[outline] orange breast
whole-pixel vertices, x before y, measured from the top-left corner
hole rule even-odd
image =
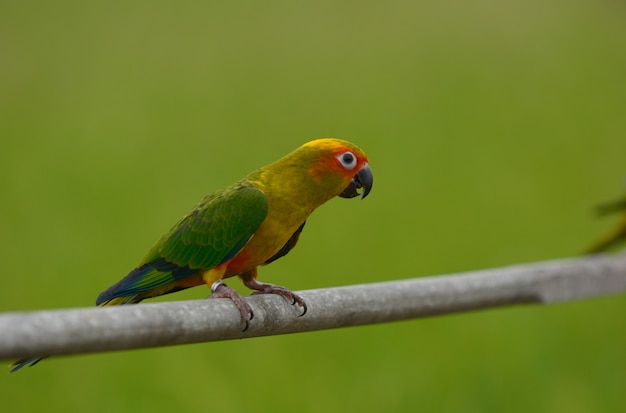
[[[263,264],[278,252],[282,248],[292,235],[299,227],[304,219],[298,220],[284,220],[276,219],[269,215],[246,245],[228,264],[225,277],[229,277],[253,270],[259,265]]]

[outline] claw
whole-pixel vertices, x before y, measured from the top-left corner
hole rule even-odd
[[[254,314],[249,304],[233,289],[229,287],[221,280],[216,280],[211,287],[212,295],[208,298],[227,298],[231,299],[239,311],[240,312],[241,320],[244,325],[242,332],[246,332],[249,327],[249,322],[254,318]]]
[[[303,300],[302,302],[303,312],[298,316],[300,317],[304,316],[307,312],[308,308],[305,302]]]
[[[261,283],[253,279],[248,280],[244,280],[244,283],[247,287],[256,291],[252,293],[252,295],[265,294],[276,294],[284,297],[292,301],[292,305],[296,304],[304,309],[300,316],[305,315],[307,311],[307,307],[305,301],[298,295],[292,292],[286,288],[281,286],[271,284]]]

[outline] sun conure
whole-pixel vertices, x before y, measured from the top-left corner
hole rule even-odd
[[[608,250],[619,244],[621,242],[626,240],[626,196],[623,199],[599,206],[597,211],[601,215],[605,215],[622,211],[623,213],[622,217],[617,227],[603,238],[595,243],[592,247],[588,249],[587,253],[596,253]]]
[[[228,187],[208,195],[153,246],[135,269],[99,295],[95,304],[102,306],[136,303],[148,298],[162,295],[203,284],[209,286],[212,292],[211,297],[230,298],[238,308],[246,329],[254,314],[248,303],[222,280],[237,275],[249,289],[255,290],[255,294],[278,294],[303,307],[302,316],[307,310],[302,298],[283,287],[257,281],[257,267],[271,262],[287,254],[296,244],[308,216],[318,207],[335,196],[353,198],[361,194],[364,199],[372,189],[373,177],[366,154],[355,145],[343,140],[328,138],[309,142],[275,162],[255,171]],[[33,365],[44,357],[36,357],[17,361],[12,366],[15,371],[28,364]]]

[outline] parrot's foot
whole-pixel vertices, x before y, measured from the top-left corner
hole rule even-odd
[[[292,305],[296,304],[303,309],[301,316],[305,315],[307,311],[307,306],[303,299],[298,295],[292,292],[286,288],[281,286],[271,284],[261,283],[254,279],[248,279],[243,281],[246,286],[252,290],[256,290],[252,295],[261,294],[276,294],[284,297],[292,301]]]
[[[252,320],[254,315],[250,306],[241,295],[240,295],[233,289],[229,287],[223,282],[220,280],[216,280],[211,287],[212,295],[208,298],[227,298],[231,299],[239,311],[241,316],[241,319],[245,326],[242,331],[246,331],[248,329],[250,320]]]

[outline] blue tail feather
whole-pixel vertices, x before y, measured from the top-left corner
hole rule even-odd
[[[16,361],[9,366],[12,367],[12,368],[10,372],[13,373],[28,365],[28,367],[31,367],[35,365],[45,358],[46,357],[33,357],[31,358],[21,359]]]
[[[125,277],[100,294],[97,299],[96,304],[100,305],[116,298],[125,297],[130,297],[127,303],[136,302],[141,301],[141,293],[151,290],[192,274],[196,273],[199,269],[193,269],[187,266],[180,266],[168,261],[163,258],[159,258],[137,268],[132,271]]]

